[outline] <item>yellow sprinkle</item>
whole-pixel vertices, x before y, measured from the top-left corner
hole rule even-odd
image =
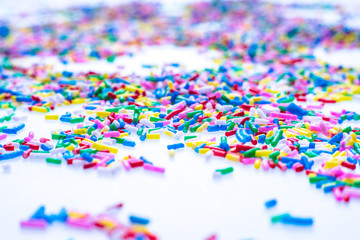
[[[257,169],[259,169],[261,166],[261,160],[260,159],[256,159],[254,163],[254,167]]]
[[[354,142],[358,139],[356,139],[356,134],[353,132],[351,132],[351,137]]]
[[[339,156],[342,157],[348,156],[346,155],[348,154],[344,151],[342,151]]]
[[[264,85],[270,83],[268,82],[272,81],[272,78],[271,77],[267,77],[265,78],[260,81],[259,82],[260,85]]]
[[[195,106],[194,110],[195,108],[195,110],[199,110],[203,109],[203,105],[201,104],[197,104],[199,105]]]
[[[170,81],[168,81],[168,87],[171,89],[173,89],[173,83]]]
[[[348,146],[354,146],[352,145],[356,142],[352,139],[350,140],[349,141],[347,145]]]
[[[273,130],[271,130],[266,134],[266,138],[268,138],[272,136],[273,134]]]
[[[71,152],[72,151],[75,149],[75,146],[72,144],[67,147],[65,149]]]
[[[170,137],[174,137],[174,133],[170,131],[166,130],[165,131],[164,133],[166,133],[164,134]]]
[[[132,228],[133,231],[137,233],[149,233],[148,228],[147,230],[146,226],[140,225],[134,225]]]
[[[204,123],[195,131],[200,132],[201,132],[205,130],[205,128],[206,130],[209,125],[209,122],[206,122]]]
[[[139,91],[141,93],[144,91],[140,88],[134,87],[136,86],[126,85],[125,88],[125,90],[134,92]]]
[[[105,127],[100,130],[101,134],[102,132],[106,132],[109,131],[110,127],[109,129],[109,126],[103,126]]]
[[[173,149],[171,150],[169,150],[169,156],[172,158],[174,158],[175,154],[175,150]]]
[[[240,155],[229,153],[226,154],[226,159],[232,161],[236,162],[240,162],[240,157],[241,159]]]
[[[269,157],[269,155],[274,151],[270,150],[257,150],[255,153],[255,157]]]
[[[91,115],[95,114],[95,111],[91,110],[86,110],[86,114]]]
[[[152,140],[160,139],[160,134],[158,133],[151,133],[153,134],[148,134],[147,133],[146,138]]]
[[[45,119],[48,120],[58,120],[59,118],[59,116],[57,115],[51,115],[47,114],[46,116],[45,114]]]
[[[89,139],[85,138],[82,140],[93,144],[95,143],[95,142]]]
[[[87,214],[86,213],[82,213],[71,211],[68,213],[69,217],[74,218],[82,218],[87,217]]]
[[[253,97],[250,99],[254,101],[252,102],[258,102],[262,100],[262,97]]]
[[[331,161],[327,161],[324,166],[324,170],[325,169],[333,168],[339,165],[339,161],[335,160],[329,160]]]
[[[116,154],[118,151],[118,149],[113,147],[98,143],[94,142],[92,146],[92,148],[94,148],[98,150],[108,150],[112,153]]]
[[[50,112],[49,111],[49,109],[44,107],[34,106],[32,106],[31,109],[33,111],[44,113]]]
[[[97,111],[96,114],[97,116],[102,117],[108,117],[111,113],[112,112],[102,111]]]
[[[289,155],[288,154],[282,151],[281,151],[279,156],[281,157],[285,156]]]
[[[309,173],[308,177],[310,178],[311,177],[316,177],[318,175],[315,173]]]
[[[340,155],[340,151],[336,151],[333,155],[334,158]]]
[[[112,220],[108,219],[103,219],[99,222],[102,223],[106,228],[111,229],[112,229],[116,227],[116,225]]]
[[[342,179],[342,183],[343,182],[350,184],[353,184],[355,182],[354,179],[353,179],[346,178]]]
[[[209,151],[211,150],[208,148],[202,148],[200,149],[199,150],[199,154],[205,154]]]
[[[129,134],[128,132],[125,132],[120,134],[120,138],[122,138],[130,135]]]
[[[204,116],[209,117],[213,116],[212,115],[212,113],[210,112],[206,112],[205,111]]]
[[[76,129],[74,130],[74,134],[86,134],[87,133],[87,129],[85,128],[79,128],[81,129]]]
[[[80,104],[85,103],[85,100],[87,99],[83,98],[77,98],[71,101],[73,102],[71,103],[76,104]]]

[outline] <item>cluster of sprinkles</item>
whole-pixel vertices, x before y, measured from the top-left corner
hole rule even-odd
[[[356,173],[359,165],[360,149],[360,128],[339,126],[344,122],[360,120],[360,114],[348,110],[336,111],[326,114],[321,110],[325,105],[358,99],[360,91],[360,74],[357,69],[330,65],[315,59],[314,52],[316,48],[334,49],[359,47],[360,32],[340,25],[328,26],[317,21],[298,18],[284,20],[278,5],[246,0],[242,3],[216,1],[209,3],[199,3],[188,6],[182,16],[165,16],[159,4],[131,3],[117,7],[75,8],[58,12],[67,16],[66,21],[24,27],[5,25],[0,28],[0,54],[3,59],[0,70],[0,109],[8,109],[0,119],[0,140],[5,141],[8,135],[16,135],[25,128],[24,118],[16,117],[16,109],[26,106],[27,110],[44,114],[44,119],[73,125],[69,130],[55,130],[51,132],[51,139],[42,137],[36,140],[34,132],[30,132],[26,138],[1,143],[0,162],[16,158],[42,159],[49,164],[77,165],[87,169],[113,173],[122,168],[128,171],[138,167],[161,174],[166,171],[163,167],[155,165],[144,156],[129,155],[121,158],[116,153],[123,148],[135,148],[138,141],[156,141],[162,137],[175,139],[177,143],[168,145],[166,150],[172,159],[179,149],[188,148],[207,159],[214,158],[224,158],[237,164],[254,165],[255,169],[305,172],[310,183],[326,193],[332,193],[338,202],[347,202],[353,198],[360,198],[360,174]],[[217,59],[218,68],[189,71],[179,70],[175,74],[172,68],[179,68],[179,64],[171,64],[171,69],[165,66],[160,74],[150,74],[144,77],[137,75],[124,75],[119,72],[113,73],[54,71],[51,66],[38,64],[27,68],[12,63],[15,58],[30,56],[56,56],[63,64],[85,62],[103,59],[113,63],[117,57],[136,54],[130,49],[159,44],[173,44],[179,46],[194,46],[203,50],[214,49],[222,53],[221,59]],[[63,210],[57,215],[46,216],[43,207],[29,221],[23,222],[21,226],[33,226],[44,227],[54,220],[65,222],[90,221],[92,226],[99,225],[107,231],[120,226],[116,221]],[[274,216],[274,222],[312,225],[312,219],[300,220],[289,215]],[[79,105],[83,110],[59,115],[51,113],[54,109],[66,105]],[[215,28],[210,31],[199,31],[199,25],[214,21],[221,24],[221,28]],[[234,167],[213,170],[215,177],[233,173]],[[268,202],[267,207],[275,206],[277,202]],[[151,70],[153,65],[143,65]]]
[[[123,206],[124,204],[120,203],[106,209],[105,211],[95,215],[85,212],[70,210],[63,208],[56,214],[50,214],[46,213],[45,206],[40,206],[30,218],[20,222],[21,228],[44,229],[55,222],[59,222],[65,224],[70,227],[86,230],[96,229],[102,231],[112,239],[143,239],[154,240],[158,239],[157,236],[152,233],[146,228],[150,221],[149,219],[133,215],[128,216],[130,224],[125,224],[116,219],[116,215]]]

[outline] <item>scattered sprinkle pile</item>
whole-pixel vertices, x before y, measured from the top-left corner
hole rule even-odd
[[[36,140],[34,132],[29,132],[29,136],[2,143],[0,150],[0,161],[18,158],[42,159],[50,164],[80,165],[85,169],[95,169],[100,172],[114,173],[122,167],[127,171],[138,167],[164,175],[165,169],[147,160],[145,156],[138,157],[130,155],[120,158],[116,155],[121,148],[134,148],[143,141],[156,141],[162,137],[175,139],[179,142],[167,146],[168,155],[173,158],[179,149],[189,148],[205,158],[224,158],[237,164],[252,165],[257,169],[269,170],[294,171],[308,176],[309,182],[326,193],[332,193],[338,202],[360,197],[360,175],[358,171],[360,152],[360,128],[352,127],[350,121],[360,121],[360,114],[350,110],[341,110],[325,113],[322,109],[326,105],[344,101],[358,101],[360,90],[359,69],[330,65],[315,58],[314,51],[319,48],[327,50],[359,48],[360,31],[350,29],[340,24],[329,26],[318,21],[301,18],[284,18],[284,6],[248,0],[242,3],[217,1],[189,5],[180,16],[169,16],[163,12],[160,4],[132,3],[114,7],[76,8],[52,12],[57,16],[62,16],[63,20],[30,26],[17,26],[11,22],[0,27],[0,55],[2,59],[0,71],[0,108],[7,112],[0,119],[0,140],[5,141],[9,135],[16,135],[24,129],[26,117],[16,116],[16,108],[25,108],[43,115],[47,121],[57,121],[71,126],[67,131],[57,130],[51,131],[51,139],[42,137]],[[164,44],[195,47],[202,51],[217,50],[222,56],[214,61],[219,67],[186,72],[179,63],[171,63],[163,66],[160,74],[151,73],[145,77],[137,74],[125,75],[120,72],[113,73],[55,71],[51,65],[41,64],[25,67],[15,64],[17,58],[32,56],[57,58],[63,65],[103,60],[114,63],[118,57],[134,55],[144,47]],[[38,217],[32,217],[30,221],[23,222],[22,226],[44,227],[54,220],[73,223],[79,227],[96,226],[108,231],[119,228],[128,228],[105,216],[93,218],[89,215],[62,210],[59,215],[45,215],[42,207]],[[312,219],[301,219],[286,215],[273,217],[273,222],[302,225],[313,225]],[[63,115],[56,115],[51,111],[65,105],[80,105],[83,111],[69,112]],[[231,167],[213,171],[216,177],[231,173],[235,170]],[[154,70],[158,66],[144,65],[146,69]],[[130,221],[140,223],[142,219],[134,217]],[[272,200],[265,205],[271,207],[277,204]],[[333,6],[332,11],[342,11]]]

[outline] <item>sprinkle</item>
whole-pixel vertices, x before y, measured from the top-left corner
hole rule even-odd
[[[135,216],[131,215],[130,217],[129,215],[129,219],[131,223],[136,224],[146,225],[149,224],[150,220],[148,220],[148,219]]]
[[[57,115],[53,115],[47,114],[46,116],[45,114],[45,119],[48,120],[59,120],[59,116]]]
[[[222,169],[218,169],[215,171],[221,173],[221,175],[225,175],[233,172],[234,171],[233,167],[230,167]]]
[[[270,200],[266,202],[265,203],[266,208],[271,208],[276,206],[277,204],[277,200],[273,199],[271,200]]]

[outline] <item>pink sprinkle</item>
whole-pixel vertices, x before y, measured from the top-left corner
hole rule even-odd
[[[297,115],[291,114],[281,113],[271,112],[270,115],[272,117],[283,118],[288,119],[297,120],[298,116],[297,118]]]
[[[245,165],[251,164],[255,164],[254,163],[256,159],[254,158],[243,158],[241,162]]]
[[[330,112],[331,114],[332,115],[339,118],[341,117],[341,114],[340,113],[332,112],[333,111]]]
[[[343,196],[342,193],[341,188],[337,187],[333,189],[332,192],[336,200],[340,202],[343,200]]]
[[[118,131],[108,131],[110,132],[105,132],[103,133],[104,137],[120,137],[120,132]]]
[[[310,125],[309,128],[309,130],[313,131],[320,132],[320,130],[319,126],[314,125]]]
[[[294,157],[297,155],[298,155],[298,151],[296,150],[294,150],[288,154],[287,157],[293,158]]]
[[[123,163],[122,164],[126,171],[128,171],[132,168],[131,167],[128,162],[129,161],[125,160],[121,162]]]
[[[308,105],[307,108],[307,110],[321,109],[324,107],[321,105],[317,105],[319,106],[313,105]]]
[[[0,133],[0,140],[2,140],[6,138],[7,136],[7,134],[6,133],[2,133],[1,135]]]
[[[269,131],[276,127],[276,125],[272,125],[270,126],[263,126],[259,128],[259,131]]]
[[[28,135],[29,138],[33,139],[34,137],[34,132],[32,131],[30,131]]]
[[[338,120],[337,119],[333,119],[331,118],[329,122],[332,124],[337,124],[338,122]]]
[[[94,123],[96,123],[100,130],[101,129],[105,127],[105,125],[100,121],[101,120],[95,119]]]
[[[360,189],[351,188],[347,187],[345,187],[343,191],[344,196],[346,194],[348,194],[350,198],[356,198],[360,199]]]
[[[145,170],[152,171],[159,173],[164,173],[165,171],[165,169],[160,167],[154,166],[150,164],[146,163],[144,163],[143,167]]]
[[[45,220],[41,219],[37,220],[39,219],[30,219],[32,220],[25,221],[21,221],[20,226],[23,228],[36,228],[41,229],[45,228],[48,224]]]
[[[93,223],[87,221],[74,219],[69,219],[66,221],[67,225],[80,228],[87,229],[91,229],[93,227]]]
[[[171,104],[171,101],[165,98],[163,98],[162,101],[162,105],[166,105],[164,106]]]
[[[178,114],[180,115],[178,115],[180,119],[181,119],[185,118],[187,113],[193,111],[190,109],[185,111],[184,111],[180,113]]]
[[[260,94],[262,96],[268,97],[270,98],[273,96],[271,94],[265,91],[261,91]]]
[[[269,166],[268,162],[264,160],[263,162],[262,160],[262,164],[261,164],[264,171],[268,171],[270,167]]]

